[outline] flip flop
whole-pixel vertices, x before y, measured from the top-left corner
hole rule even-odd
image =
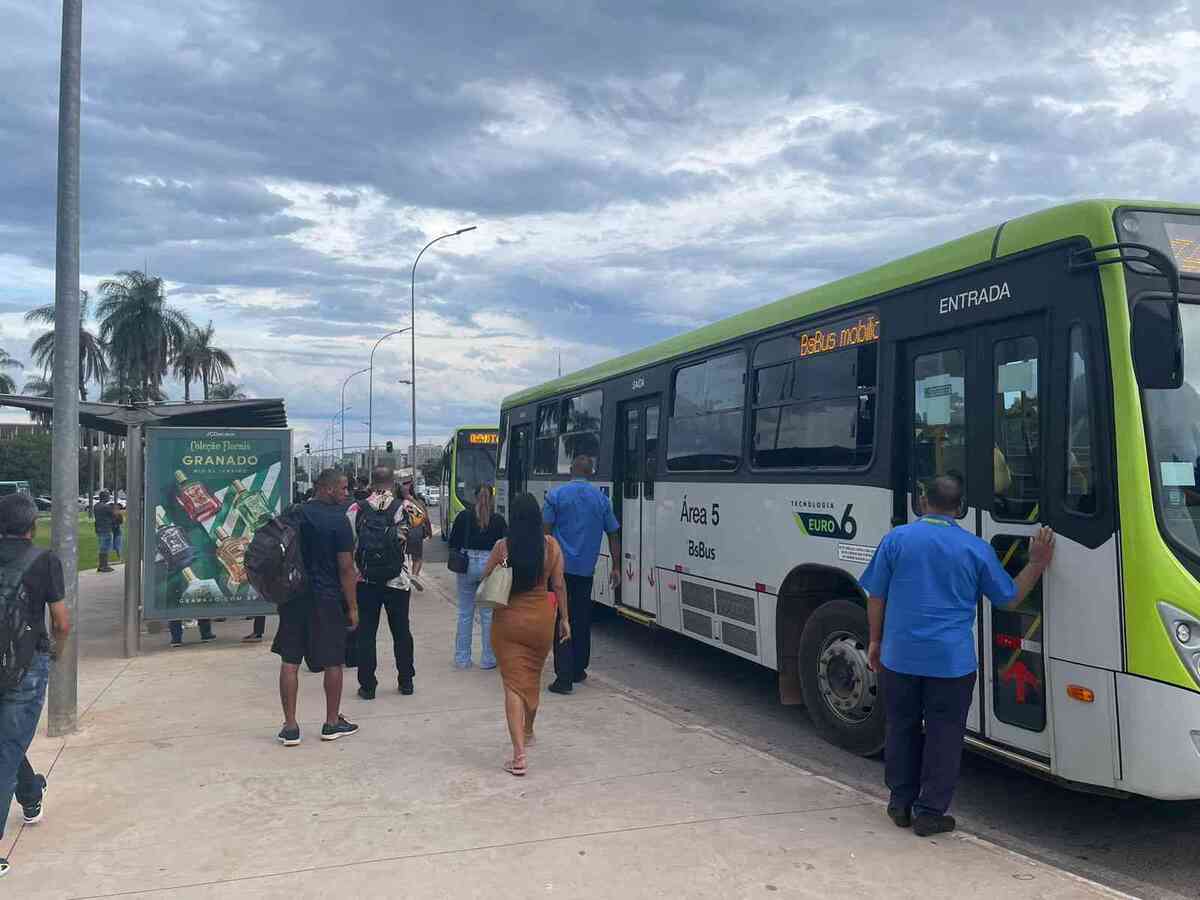
[[[522,757],[517,759],[507,760],[504,764],[504,770],[516,777],[521,777],[525,776],[527,772],[527,767]]]

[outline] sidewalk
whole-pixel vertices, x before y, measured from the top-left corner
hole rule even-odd
[[[440,897],[836,897],[1100,898],[1120,895],[961,834],[924,840],[892,826],[877,800],[705,731],[685,727],[604,686],[602,659],[591,679],[570,697],[544,695],[528,777],[518,780],[501,771],[507,744],[498,672],[455,671],[450,663],[454,624],[452,583],[442,564],[430,563],[411,607],[418,669],[415,696],[401,697],[384,665],[377,701],[358,700],[354,675],[348,671],[343,712],[363,730],[336,743],[320,743],[321,676],[302,673],[300,711],[304,743],[293,749],[278,746],[277,660],[265,644],[242,646],[248,623],[237,620],[216,625],[217,642],[200,646],[191,628],[184,649],[169,651],[165,634],[144,637],[142,657],[120,660],[120,575],[81,575],[81,730],[66,741],[37,737],[30,757],[50,781],[44,822],[25,828],[14,803],[1,850],[14,864],[0,891],[11,897]],[[391,658],[381,639],[380,661]]]

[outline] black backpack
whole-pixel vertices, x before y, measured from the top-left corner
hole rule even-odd
[[[35,622],[30,614],[28,594],[24,584],[25,575],[44,551],[30,546],[22,556],[0,570],[0,690],[8,690],[16,687],[21,682],[36,652],[41,623]]]
[[[405,567],[405,546],[395,522],[396,512],[402,501],[397,499],[385,509],[378,510],[365,502],[360,506],[356,519],[357,546],[354,559],[358,569],[368,583],[385,583],[401,574]]]
[[[258,529],[244,552],[244,564],[249,582],[262,599],[277,606],[282,606],[307,589],[308,583],[301,547],[301,532],[302,514],[300,505],[293,505]]]

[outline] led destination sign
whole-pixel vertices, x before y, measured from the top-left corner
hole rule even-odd
[[[498,432],[472,432],[467,434],[467,443],[473,445],[493,445],[498,444]]]
[[[799,333],[800,357],[808,357],[878,342],[880,335],[880,325],[877,315],[869,314],[851,320],[847,320]]]

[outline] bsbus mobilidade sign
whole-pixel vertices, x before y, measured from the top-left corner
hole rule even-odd
[[[243,555],[255,531],[290,504],[292,478],[291,429],[146,428],[146,486],[143,535],[143,617],[147,619],[204,618],[275,613],[278,609],[260,599],[247,580]]]

